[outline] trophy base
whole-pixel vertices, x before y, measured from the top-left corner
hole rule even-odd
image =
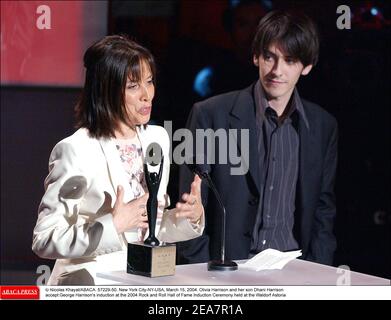
[[[213,260],[208,262],[208,271],[233,271],[238,269],[238,265],[234,262],[229,260],[221,261],[223,260]]]
[[[176,248],[175,244],[168,244],[157,246],[153,246],[145,244],[142,242],[135,242],[131,243],[128,243],[127,264],[127,273],[151,277],[156,277],[173,275],[175,274],[176,256]]]

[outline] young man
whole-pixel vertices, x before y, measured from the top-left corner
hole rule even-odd
[[[249,151],[237,138],[237,146],[243,160],[248,151],[248,171],[241,175],[231,175],[232,163],[198,164],[207,169],[221,195],[227,211],[225,256],[231,259],[246,259],[267,248],[272,248],[284,251],[302,249],[304,259],[325,264],[332,264],[336,243],[333,233],[333,226],[336,213],[334,190],[334,184],[337,161],[337,124],[334,118],[318,106],[301,98],[295,86],[301,75],[306,76],[317,62],[319,43],[315,25],[307,16],[296,13],[276,11],[268,13],[260,22],[253,43],[253,61],[259,72],[259,80],[246,89],[216,96],[194,105],[188,119],[188,127],[194,134],[196,129],[249,130]],[[204,185],[202,192],[206,216],[206,228],[202,237],[182,243],[178,246],[180,263],[203,262],[220,258],[221,210],[214,195]],[[190,171],[183,165],[180,178],[180,192],[185,191],[192,178]],[[213,151],[217,153],[218,143]]]

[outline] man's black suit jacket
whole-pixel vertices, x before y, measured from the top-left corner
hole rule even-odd
[[[297,184],[294,234],[303,254],[303,259],[325,264],[332,264],[336,243],[333,228],[336,213],[334,187],[337,162],[337,124],[335,119],[316,104],[303,100],[302,101],[309,127],[307,127],[301,115],[298,116],[297,127],[300,141],[299,162],[299,175]],[[208,170],[221,196],[227,212],[226,229],[226,241],[225,256],[231,259],[248,259],[253,231],[260,197],[259,160],[257,141],[253,85],[243,90],[231,92],[213,97],[194,105],[189,116],[187,126],[194,134],[196,129],[249,129],[249,171],[243,175],[231,175],[230,170],[232,166],[229,161],[225,164],[204,165]],[[201,237],[178,244],[178,263],[206,262],[220,257],[221,220],[222,212],[213,194],[203,182],[202,195],[206,216],[206,228]],[[184,164],[180,169],[180,194],[188,192],[193,176],[188,168]],[[240,138],[237,137],[237,153],[241,152]]]

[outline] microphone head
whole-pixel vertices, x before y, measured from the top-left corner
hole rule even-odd
[[[197,174],[201,179],[205,179],[209,176],[208,171],[203,165],[198,165],[193,163],[189,161],[185,162],[185,163],[192,173]]]

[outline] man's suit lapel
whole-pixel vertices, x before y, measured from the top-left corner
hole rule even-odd
[[[315,167],[317,166],[316,159],[313,155],[314,155],[316,149],[314,128],[310,118],[308,118],[309,113],[307,111],[306,114],[309,122],[309,126],[308,128],[302,117],[299,117],[298,128],[300,142],[299,165],[299,171],[297,188],[297,209],[295,217],[295,229],[300,225],[300,232],[296,231],[296,236],[300,236],[300,241],[305,251],[308,244],[309,239],[302,237],[308,237],[309,232],[307,231],[311,230],[311,218],[307,216],[310,212],[306,210],[312,201],[310,197],[312,193],[308,188],[312,185],[311,179],[313,179],[313,174],[320,171]]]
[[[229,121],[230,129],[237,129],[239,134],[241,129],[249,129],[249,150],[242,150],[242,147],[240,143],[240,136],[238,133],[238,142],[237,140],[238,149],[242,157],[241,161],[245,162],[245,157],[242,156],[244,152],[249,152],[249,163],[245,164],[249,167],[249,172],[259,192],[260,188],[259,163],[258,140],[256,129],[255,112],[255,106],[253,96],[252,97],[253,86],[252,86],[240,92],[234,104],[230,114]]]
[[[305,188],[305,186],[308,182],[317,164],[313,156],[314,150],[316,150],[314,128],[310,127],[312,126],[307,127],[302,117],[300,117],[298,123],[298,127],[300,143],[299,179],[301,188]],[[299,192],[304,196],[306,194],[303,192]],[[308,111],[307,113],[308,117]]]

